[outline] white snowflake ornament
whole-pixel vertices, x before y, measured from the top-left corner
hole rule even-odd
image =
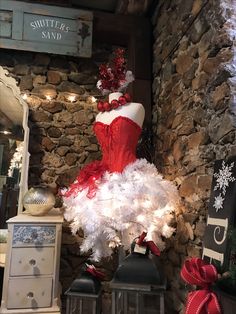
[[[216,183],[217,183],[214,189],[215,191],[219,189],[220,191],[221,189],[224,196],[226,194],[226,190],[229,185],[230,182],[234,182],[236,179],[233,175],[232,177],[232,169],[234,166],[234,162],[233,162],[229,165],[225,165],[225,163],[223,160],[222,165],[222,169],[219,169],[219,172],[214,174],[214,176],[216,179]]]
[[[215,199],[213,207],[215,207],[217,213],[220,209],[223,209],[223,205],[224,199],[220,193],[219,195],[215,197]]]

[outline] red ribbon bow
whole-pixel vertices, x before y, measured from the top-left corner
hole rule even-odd
[[[221,310],[216,294],[210,290],[211,284],[216,281],[218,277],[216,269],[213,265],[205,263],[202,259],[198,258],[193,258],[189,260],[186,260],[181,270],[181,276],[183,280],[189,284],[200,286],[203,289],[199,290],[193,291],[188,294],[186,307],[185,314],[221,314]]]
[[[103,280],[105,276],[106,275],[102,272],[97,270],[94,265],[90,265],[86,264],[87,268],[86,271],[88,272],[100,280]]]
[[[141,246],[145,246],[149,248],[152,254],[159,256],[160,256],[160,251],[156,245],[153,241],[145,241],[145,238],[147,234],[147,232],[142,232],[142,233],[139,237],[137,241],[137,244]]]

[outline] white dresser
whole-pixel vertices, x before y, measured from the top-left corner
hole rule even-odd
[[[59,272],[61,237],[63,217],[56,212],[43,216],[31,216],[24,214],[20,214],[8,220],[8,243],[4,275],[2,300],[0,313],[17,314],[37,313],[40,314],[52,314],[50,313],[60,314],[60,301]]]

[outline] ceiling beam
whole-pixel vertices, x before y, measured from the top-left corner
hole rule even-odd
[[[124,14],[127,10],[128,5],[129,1],[130,0],[117,0],[116,9],[115,8],[115,13],[120,14]]]
[[[124,14],[135,15],[140,16],[144,16],[148,11],[151,5],[153,4],[154,0],[117,0],[117,4],[115,13]]]

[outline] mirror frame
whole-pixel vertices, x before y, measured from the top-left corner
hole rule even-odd
[[[28,189],[28,179],[29,159],[30,155],[28,151],[29,137],[28,117],[29,111],[28,105],[24,100],[21,95],[21,93],[19,87],[15,84],[17,84],[15,79],[9,76],[9,71],[5,70],[0,65],[0,84],[4,84],[4,88],[8,88],[17,101],[19,105],[21,105],[23,109],[22,126],[24,131],[23,146],[22,166],[20,179],[19,188],[18,207],[17,214],[19,214],[23,212],[23,198]]]

